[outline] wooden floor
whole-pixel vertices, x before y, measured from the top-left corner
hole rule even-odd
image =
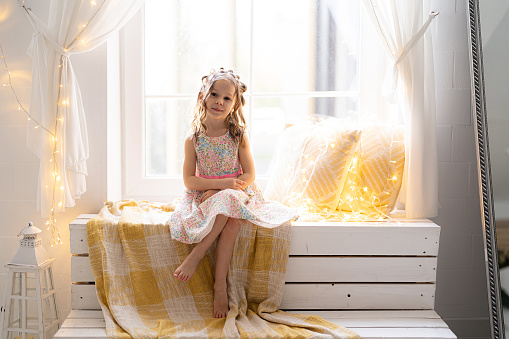
[[[341,326],[347,327],[357,333],[364,339],[392,338],[396,339],[407,338],[426,338],[449,339],[457,338],[439,316],[433,310],[411,311],[378,311],[293,311],[293,313],[313,314],[321,316],[327,320]],[[101,311],[73,310],[64,322],[61,328],[54,338],[63,339],[89,339],[106,338],[105,322]]]

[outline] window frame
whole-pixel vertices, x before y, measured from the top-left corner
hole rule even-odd
[[[122,136],[122,199],[127,199],[157,201],[171,201],[180,197],[185,187],[181,176],[145,177],[145,121],[144,60],[144,6],[138,11],[119,33],[120,69],[121,102]],[[327,98],[354,97],[359,98],[360,91],[335,91],[318,90],[303,92],[254,92],[249,91],[244,94],[248,103],[246,110],[252,113],[254,104],[252,99],[261,98],[284,97]],[[256,182],[263,191],[270,177],[257,175]],[[195,94],[180,94],[166,97],[185,99],[185,98],[194,98]],[[250,62],[249,73],[253,72],[252,61],[253,57],[251,40]],[[248,130],[252,123],[252,114],[248,114],[247,120]],[[253,77],[249,76],[248,90],[253,88]],[[251,32],[253,28],[252,9],[253,3],[251,0]]]

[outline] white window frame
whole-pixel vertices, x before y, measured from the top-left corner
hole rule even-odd
[[[144,78],[144,55],[142,46],[144,46],[144,32],[143,27],[144,7],[124,26],[120,33],[119,43],[120,57],[121,112],[123,132],[122,141],[122,199],[129,199],[168,202],[180,197],[185,188],[181,175],[168,177],[145,177],[145,122],[143,113],[145,109]],[[245,93],[246,98],[297,96],[312,98],[323,97],[358,97],[358,91],[312,91],[299,93],[290,92],[250,93]],[[256,182],[263,190],[269,178],[257,176]],[[174,97],[183,98],[195,98],[193,94],[182,94]],[[249,104],[248,110],[252,112],[253,100],[248,100]],[[247,88],[253,88],[253,84],[249,83]],[[247,121],[249,127],[252,121]],[[251,113],[248,119],[252,119]],[[249,71],[252,72],[252,65]],[[253,77],[249,77],[251,82]]]

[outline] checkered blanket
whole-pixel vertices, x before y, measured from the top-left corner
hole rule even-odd
[[[87,234],[91,267],[95,277],[97,295],[105,318],[108,338],[317,338],[360,338],[356,333],[315,316],[291,314],[278,310],[282,296],[289,251],[291,223],[272,229],[260,227],[242,220],[227,280],[230,311],[225,319],[213,319],[213,287],[215,248],[211,248],[203,259],[189,282],[183,282],[173,277],[173,272],[194,247],[171,239],[169,227],[165,224],[174,206],[131,201],[118,201],[104,207],[97,217],[91,219],[87,225]]]

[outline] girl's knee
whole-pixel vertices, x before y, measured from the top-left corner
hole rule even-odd
[[[239,223],[237,219],[233,218],[229,218],[223,229],[223,232],[227,232],[233,234],[237,234],[239,230]]]

